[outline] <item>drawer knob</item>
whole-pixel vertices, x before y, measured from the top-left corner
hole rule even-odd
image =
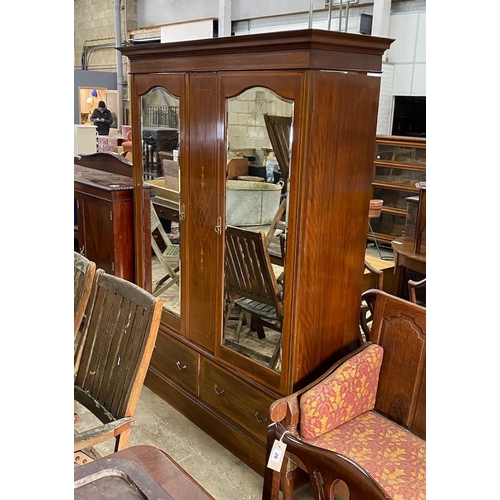
[[[217,385],[214,385],[214,392],[215,390],[216,394],[221,395],[225,393],[225,390],[223,389],[218,389]]]
[[[267,417],[264,417],[262,420],[259,416],[259,414],[257,410],[254,414],[254,415],[256,419],[259,423],[263,423],[268,421]]]
[[[187,368],[186,365],[182,365],[181,367],[181,364],[178,360],[176,363],[177,368],[182,371],[183,370]]]

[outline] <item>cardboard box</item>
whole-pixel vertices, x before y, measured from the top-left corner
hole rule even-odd
[[[165,182],[165,187],[168,189],[179,192],[180,191],[179,174],[179,163],[176,161],[165,159],[162,162],[162,166]]]

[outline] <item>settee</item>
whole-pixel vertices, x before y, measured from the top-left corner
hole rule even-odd
[[[265,468],[263,500],[276,499],[280,488],[283,492],[283,500],[292,499],[294,489],[304,481],[304,474],[300,470],[305,469],[316,488],[321,484],[328,496],[316,497],[344,500],[390,499],[395,500],[423,500],[426,496],[426,414],[425,399],[426,351],[426,311],[424,307],[399,298],[380,290],[369,290],[362,295],[373,313],[370,332],[360,347],[334,364],[327,372],[306,387],[273,403],[270,409],[271,424],[268,439],[267,453],[268,459],[275,439],[283,439],[283,432],[293,437],[294,454],[287,452],[279,472]],[[300,446],[302,442],[308,454],[327,450],[329,465],[324,467],[323,477],[318,481],[321,470],[319,456],[313,470],[307,470],[307,461],[300,460]]]

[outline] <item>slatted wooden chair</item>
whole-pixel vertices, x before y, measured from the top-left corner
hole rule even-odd
[[[151,201],[151,244],[155,254],[166,273],[155,285],[153,291],[153,295],[158,297],[174,284],[178,286],[180,277],[179,272],[180,245],[172,243],[161,223],[161,222]],[[164,244],[165,250],[161,250],[153,235],[156,230],[158,232]]]
[[[231,226],[227,226],[225,234],[226,238],[225,259],[225,275],[227,291],[227,297],[231,304],[228,308],[229,312],[232,305],[238,306],[241,311],[236,334],[236,339],[238,343],[243,320],[244,311],[250,313],[252,319],[251,324],[261,339],[265,337],[264,326],[272,329],[281,333],[283,314],[283,289],[278,283],[271,262],[266,241],[266,236],[263,231],[257,232]],[[275,368],[279,357],[281,342],[277,343],[269,363],[270,368]]]
[[[96,264],[78,252],[74,252],[74,340],[75,340],[82,324],[88,304],[96,270]]]
[[[128,446],[136,408],[155,343],[160,322],[163,300],[154,296],[136,285],[119,277],[107,274],[99,269],[96,273],[95,285],[92,291],[90,310],[75,357],[74,399],[96,416],[102,425],[74,434],[74,453],[87,451],[92,458],[96,458],[97,453],[93,447],[114,438],[115,442],[114,451],[118,451]]]
[[[271,224],[267,234],[268,245],[272,240],[276,230],[285,228],[284,224],[282,220],[286,210],[289,173],[290,153],[290,134],[292,123],[292,116],[283,116],[264,114],[264,119],[269,138],[278,163],[281,175],[285,188],[285,192],[275,217]]]

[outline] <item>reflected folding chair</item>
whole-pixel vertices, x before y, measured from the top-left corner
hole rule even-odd
[[[231,304],[228,308],[229,312],[233,304],[239,307],[241,311],[236,332],[236,341],[238,343],[245,311],[251,314],[251,325],[260,339],[265,338],[264,326],[273,329],[281,334],[283,314],[283,289],[276,278],[267,247],[266,236],[263,231],[257,232],[234,227],[228,226],[225,233],[226,240],[225,257],[225,276],[227,291],[227,297]],[[269,361],[269,367],[275,368],[279,359],[281,344],[281,336]]]
[[[172,243],[163,227],[152,202],[151,203],[151,244],[155,254],[166,273],[156,284],[153,290],[153,295],[158,297],[174,284],[179,286],[179,271],[180,245]],[[161,250],[153,234],[157,230],[165,245],[165,250]]]
[[[270,243],[274,236],[276,229],[286,230],[286,223],[281,221],[286,212],[289,174],[290,150],[290,137],[292,122],[292,116],[281,116],[264,114],[264,119],[269,138],[276,157],[285,189],[281,202],[276,215],[267,234],[267,242]]]

